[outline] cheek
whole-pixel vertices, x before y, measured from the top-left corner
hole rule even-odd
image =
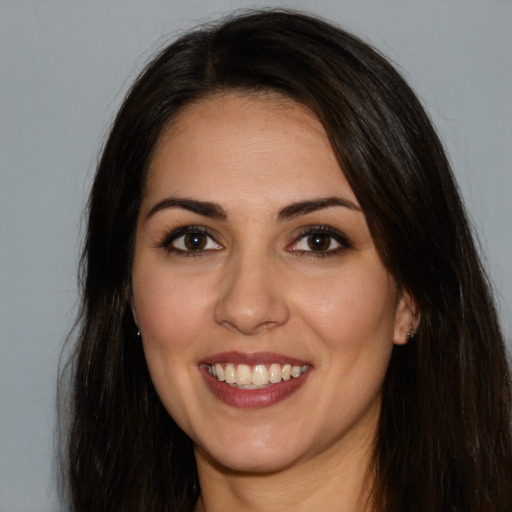
[[[167,411],[180,425],[186,426],[190,424],[188,398],[190,390],[197,384],[194,380],[198,375],[195,369],[198,357],[198,346],[197,341],[205,331],[207,312],[210,308],[204,297],[208,295],[205,291],[205,283],[192,279],[185,279],[168,272],[134,272],[134,298],[139,319],[145,356],[153,383]]]
[[[344,274],[343,272],[334,273],[322,280],[311,280],[306,286],[295,289],[295,302],[304,320],[316,334],[335,350],[345,351],[358,348],[369,343],[382,343],[391,346],[395,319],[396,288],[385,271],[373,272],[363,269]]]
[[[164,273],[151,273],[147,272],[134,279],[134,298],[142,332],[145,338],[152,341],[152,344],[159,344],[168,345],[174,349],[190,347],[190,342],[204,326],[212,307],[208,299],[211,295],[208,281],[179,276],[170,272]]]

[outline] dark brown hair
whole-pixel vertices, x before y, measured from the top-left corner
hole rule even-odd
[[[142,73],[129,92],[113,124],[100,161],[88,204],[88,227],[82,262],[83,299],[76,350],[67,368],[72,374],[71,416],[66,445],[64,472],[72,508],[79,511],[192,511],[199,493],[192,444],[164,409],[152,385],[128,301],[134,237],[139,206],[152,153],[162,131],[187,104],[221,91],[277,91],[308,107],[321,120],[343,170],[365,214],[373,239],[384,263],[400,287],[415,296],[422,316],[417,338],[410,344],[394,347],[384,385],[382,410],[373,458],[375,485],[373,496],[381,511],[452,512],[500,512],[510,506],[511,487],[510,380],[506,353],[493,302],[452,173],[438,137],[421,104],[395,69],[373,48],[348,33],[312,16],[284,11],[269,11],[244,14],[189,32],[161,52]]]

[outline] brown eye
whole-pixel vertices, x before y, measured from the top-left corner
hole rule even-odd
[[[212,251],[223,250],[222,246],[216,242],[212,235],[205,231],[203,232],[202,228],[193,226],[185,226],[174,231],[167,235],[161,243],[160,246],[168,251],[183,255],[187,253],[191,254],[195,253],[200,254]]]
[[[192,251],[196,251],[203,250],[206,245],[208,240],[206,235],[202,233],[190,233],[184,236],[183,242],[187,250]]]
[[[330,256],[338,254],[347,249],[352,247],[351,243],[344,233],[330,226],[321,225],[319,226],[313,226],[306,228],[303,232],[286,250],[297,253],[300,255]]]
[[[307,237],[307,243],[309,247],[312,251],[325,251],[329,249],[331,245],[332,237],[326,234],[320,233],[316,233]]]

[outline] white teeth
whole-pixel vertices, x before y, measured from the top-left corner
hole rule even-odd
[[[228,363],[225,368],[224,373],[226,383],[231,384],[237,383],[236,382],[236,380],[235,369],[233,365],[234,364]]]
[[[287,364],[282,365],[277,363],[273,363],[268,366],[264,364],[257,364],[253,366],[245,364],[240,364],[236,365],[232,363],[223,364],[218,363],[208,365],[208,369],[209,373],[220,381],[228,384],[246,389],[253,389],[279,383],[282,381],[287,381],[291,379],[300,377],[304,372],[308,370],[309,365],[302,366]]]
[[[225,379],[224,371],[221,365],[222,364],[217,363],[212,367],[216,369],[215,370],[216,376],[219,381],[224,381]]]
[[[252,375],[252,384],[257,385],[263,385],[268,384],[269,380],[269,373],[265,365],[256,365],[253,370]]]
[[[269,379],[270,383],[277,383],[281,381],[282,377],[282,373],[281,366],[275,363],[270,365],[269,370]]]
[[[243,364],[238,364],[236,371],[236,382],[237,386],[246,385],[251,385],[252,375],[251,368],[247,365]]]

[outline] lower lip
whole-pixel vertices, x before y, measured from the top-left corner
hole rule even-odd
[[[219,381],[209,373],[205,366],[201,366],[200,370],[211,393],[217,398],[228,405],[238,408],[247,409],[256,409],[269,407],[281,401],[295,393],[302,386],[310,372],[310,368],[298,377],[285,381],[260,389],[240,389]]]

